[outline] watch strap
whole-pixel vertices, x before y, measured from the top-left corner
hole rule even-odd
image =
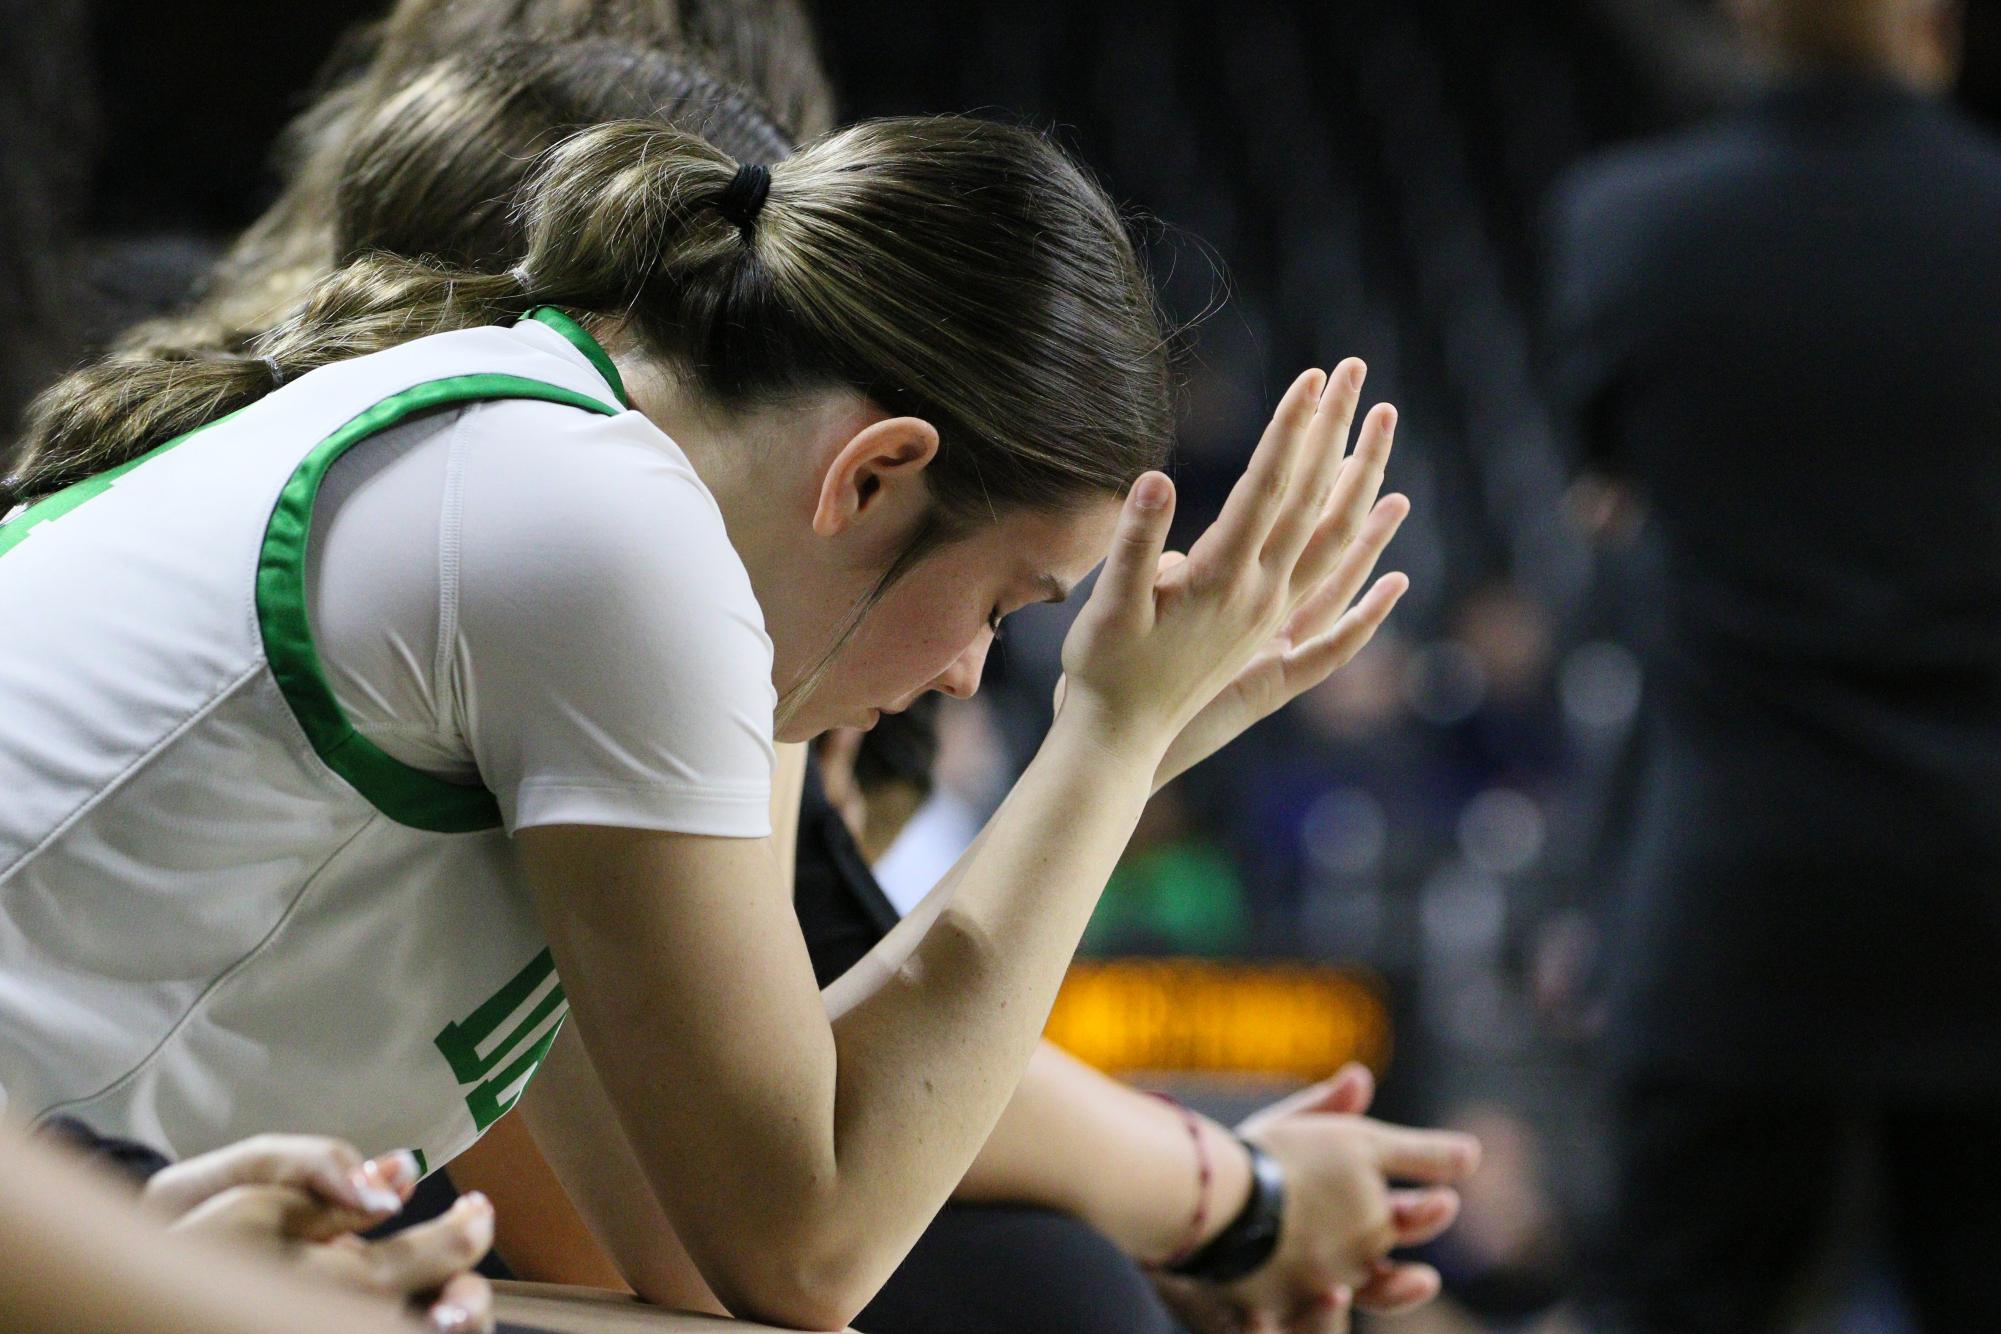
[[[1207,1243],[1181,1263],[1169,1266],[1168,1273],[1219,1285],[1234,1282],[1256,1271],[1270,1259],[1279,1244],[1285,1201],[1284,1171],[1276,1159],[1256,1144],[1238,1137],[1250,1156],[1251,1192],[1237,1215]]]

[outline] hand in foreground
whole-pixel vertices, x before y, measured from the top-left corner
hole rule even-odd
[[[318,1136],[268,1134],[255,1136],[169,1166],[154,1175],[142,1190],[142,1206],[165,1221],[179,1219],[199,1205],[238,1185],[292,1186],[359,1215],[373,1215],[367,1227],[397,1214],[418,1180],[415,1159],[405,1151],[366,1161],[356,1148],[340,1140]]]
[[[1361,1117],[1374,1093],[1367,1069],[1350,1065],[1335,1077],[1255,1114],[1237,1129],[1279,1159],[1287,1179],[1287,1200],[1279,1250],[1264,1267],[1240,1282],[1221,1289],[1170,1278],[1161,1280],[1162,1293],[1199,1334],[1343,1334],[1352,1305],[1377,1313],[1401,1312],[1426,1303],[1439,1292],[1439,1275],[1430,1266],[1387,1259],[1392,1248],[1425,1244],[1443,1232],[1458,1214],[1459,1196],[1450,1186],[1476,1168],[1480,1146],[1468,1135],[1393,1127]],[[1391,1181],[1423,1183],[1413,1188],[1390,1186]]]
[[[450,1332],[492,1329],[491,1292],[486,1280],[468,1271],[492,1245],[492,1208],[481,1195],[466,1196],[446,1215],[375,1243],[354,1236],[399,1213],[417,1181],[416,1160],[406,1152],[369,1160],[341,1141],[321,1137],[268,1135],[255,1137],[163,1170],[146,1187],[141,1202],[174,1230],[279,1253],[306,1273],[347,1288],[421,1306],[433,1328]]]
[[[1219,748],[1254,722],[1324,679],[1369,641],[1409,584],[1402,574],[1386,575],[1355,601],[1409,508],[1401,495],[1378,499],[1396,416],[1386,405],[1368,415],[1353,455],[1343,456],[1366,371],[1352,358],[1328,376],[1310,370],[1292,384],[1216,523],[1182,556],[1161,551],[1172,514],[1173,489],[1165,477],[1150,473],[1134,485],[1106,568],[1064,646],[1063,708],[1083,700],[1120,739],[1134,729],[1159,743],[1156,788]]]

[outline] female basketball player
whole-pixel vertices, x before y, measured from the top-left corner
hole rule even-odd
[[[62,1104],[190,1147],[242,1112],[284,1124],[323,1114],[365,1142],[397,1129],[445,1154],[506,1107],[549,1043],[564,1000],[535,944],[548,935],[613,1103],[709,1281],[736,1305],[807,1323],[837,1320],[897,1256],[979,1142],[1018,1066],[1091,894],[1048,892],[1051,876],[1100,878],[1155,770],[1185,766],[1366,637],[1401,587],[1392,579],[1340,619],[1400,510],[1364,522],[1388,440],[1379,415],[1323,516],[1357,384],[1296,384],[1231,511],[1184,565],[1153,578],[1165,479],[1143,478],[1125,507],[1125,536],[1073,647],[1071,695],[1047,746],[919,945],[832,1023],[784,998],[788,948],[768,934],[759,847],[770,734],[796,738],[935,687],[970,690],[986,640],[965,607],[1011,608],[1081,575],[1116,518],[1115,490],[1159,440],[1158,346],[1115,221],[1065,162],[1025,136],[955,122],[863,127],[780,169],[780,187],[682,138],[632,126],[590,134],[557,156],[538,198],[527,274],[504,281],[376,263],[338,278],[265,355],[191,368],[129,363],[74,382],[44,405],[38,459],[91,477],[7,529],[0,599],[41,609],[49,634],[0,670],[31,722],[13,759],[43,773],[6,870],[10,925],[64,964],[30,979],[119,1019],[98,1032],[64,1014],[23,1039],[31,1110]],[[266,396],[269,383],[428,328],[476,325],[553,297],[593,318],[615,354],[554,311],[509,331],[475,328],[356,359]],[[137,927],[119,941],[46,911],[52,888],[83,867]],[[119,476],[93,470],[248,399],[254,406]],[[101,1088],[43,1062],[65,1023],[68,1050],[96,1045]],[[352,965],[423,981],[363,1013]],[[71,619],[47,611],[79,575],[107,593]],[[626,376],[650,425],[606,412]],[[248,582],[254,621],[230,622],[230,580]],[[516,835],[527,887],[503,838],[479,832],[499,812]]]

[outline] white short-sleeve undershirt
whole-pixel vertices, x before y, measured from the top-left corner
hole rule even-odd
[[[720,510],[678,447],[636,411],[609,418],[558,404],[506,399],[419,419],[374,437],[332,465],[316,504],[307,565],[308,608],[321,658],[339,704],[357,729],[396,760],[451,781],[482,784],[497,795],[507,829],[571,822],[736,837],[768,835],[772,761],[772,649],[745,569],[728,541]]]

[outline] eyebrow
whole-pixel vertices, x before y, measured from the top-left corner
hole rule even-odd
[[[1046,572],[1036,575],[1036,582],[1048,591],[1042,601],[1048,603],[1064,603],[1073,591],[1073,586],[1067,586],[1054,575]]]

